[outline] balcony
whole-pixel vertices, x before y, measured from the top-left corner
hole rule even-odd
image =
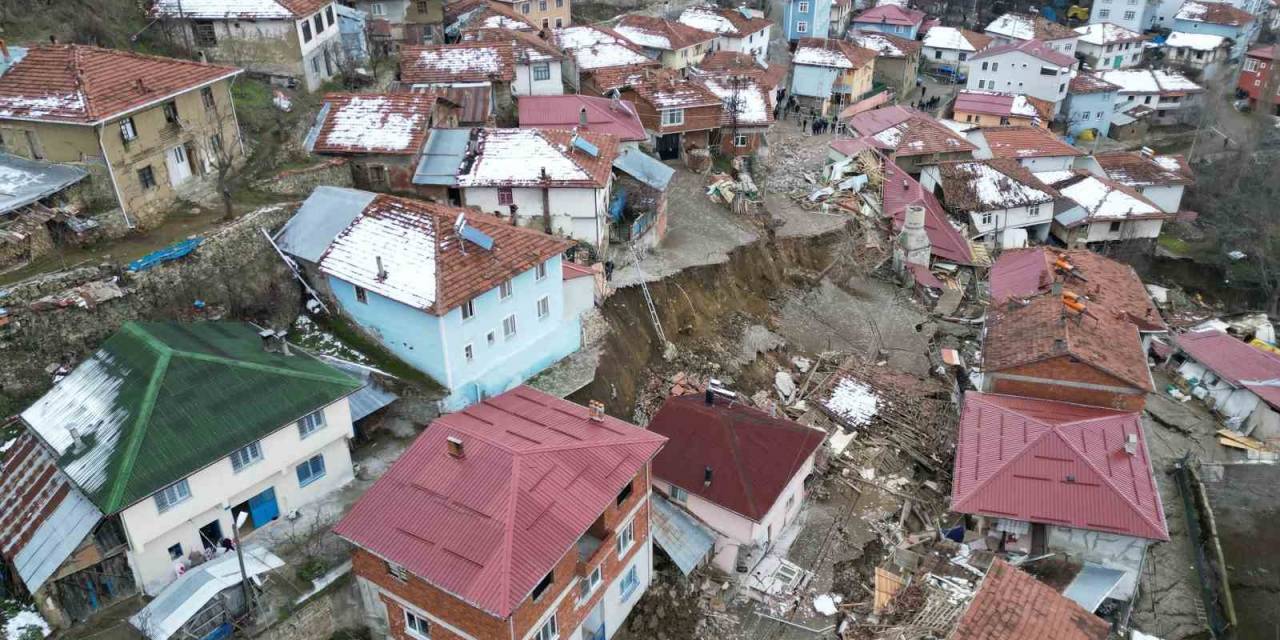
[[[604,542],[609,539],[610,533],[604,525],[604,518],[603,513],[580,538],[576,544],[579,559],[576,572],[580,576],[589,575],[594,568],[604,556],[608,547]]]

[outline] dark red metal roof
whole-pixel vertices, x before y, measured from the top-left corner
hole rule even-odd
[[[574,94],[570,95],[522,97],[518,102],[520,127],[546,129],[572,129],[576,127],[589,131],[614,135],[622,141],[643,141],[648,139],[644,127],[633,104],[628,101]],[[586,110],[587,124],[584,128],[580,126],[582,110]]]
[[[971,60],[987,58],[1013,51],[1019,51],[1048,62],[1064,67],[1073,67],[1076,62],[1074,58],[1055,50],[1039,40],[1032,39],[1006,45],[989,48],[971,56]]]
[[[1272,386],[1280,377],[1280,356],[1251,346],[1217,329],[1180,334],[1175,339],[1179,348],[1192,358],[1231,384],[1248,388],[1273,407],[1280,408],[1280,387]]]
[[[690,493],[758,522],[763,518],[807,459],[825,439],[826,433],[767,413],[738,402],[717,398],[712,406],[707,404],[703,395],[688,395],[668,398],[647,428],[669,438],[669,443],[654,460],[653,472],[656,477],[680,487]],[[705,484],[705,471],[710,466],[713,480]]]
[[[663,446],[666,438],[607,415],[602,421],[591,420],[587,408],[524,386],[435,420],[335,528],[337,534],[374,554],[399,565],[437,587],[499,618],[508,618],[566,553],[576,553],[576,542]],[[447,441],[450,437],[462,440],[463,457],[450,456]]]
[[[941,204],[933,194],[923,189],[922,185],[894,162],[886,160],[883,164],[885,175],[882,197],[884,214],[892,216],[895,232],[900,231],[905,223],[907,205],[919,204],[926,209],[925,228],[930,241],[932,254],[941,260],[966,265],[973,264],[972,248],[965,235],[952,224]]]
[[[867,10],[854,17],[852,21],[855,25],[860,23],[865,24],[885,24],[905,26],[918,26],[922,24],[926,16],[923,11],[913,10],[890,4],[882,4]]]
[[[0,557],[11,562],[30,540],[40,526],[58,506],[71,489],[65,477],[59,473],[53,459],[35,436],[25,429],[0,457]]]
[[[1127,412],[1062,402],[973,392],[966,394],[960,424],[953,479],[952,509],[957,512],[1129,535],[1163,541],[1169,538],[1159,493],[1156,488],[1139,412]],[[1125,450],[1128,437],[1137,436],[1132,455]]]

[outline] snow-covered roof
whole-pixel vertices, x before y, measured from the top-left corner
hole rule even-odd
[[[593,156],[572,144],[573,133],[569,131],[525,129],[484,129],[479,132],[473,156],[469,157],[458,177],[459,187],[514,186],[539,186],[546,184],[562,187],[603,187],[607,184],[611,164],[617,153],[617,140],[611,136],[585,132],[577,134],[596,147],[597,153]]]
[[[813,38],[805,38],[798,41],[792,57],[792,65],[807,65],[849,69],[857,68],[875,60],[875,52],[845,41]]]
[[[1037,180],[1035,176],[1012,160],[986,160],[938,164],[943,190],[943,199],[948,209],[970,212],[1003,209],[1053,201],[1057,195],[1052,188]]]
[[[1212,51],[1225,46],[1227,39],[1218,35],[1172,31],[1165,41],[1165,46],[1172,48],[1187,48],[1198,51]]]
[[[555,31],[554,37],[559,46],[575,59],[579,69],[585,71],[609,67],[616,67],[652,63],[649,58],[633,47],[631,43],[613,31],[600,27],[587,25],[562,28]]]
[[[936,26],[928,30],[923,39],[923,45],[930,48],[975,52],[990,43],[990,37],[958,28],[945,26]]]
[[[655,49],[672,50],[671,42],[669,37],[663,33],[625,24],[621,24],[615,28],[618,33],[635,44],[641,46]]]
[[[1081,35],[1080,42],[1099,46],[1118,43],[1138,41],[1143,39],[1142,34],[1108,22],[1085,25],[1075,28],[1075,32]]]
[[[920,44],[913,40],[909,40],[874,31],[855,31],[848,36],[849,40],[860,47],[874,51],[881,57],[889,57],[904,58],[919,50]]]
[[[417,152],[425,140],[436,96],[429,93],[400,93],[396,94],[329,94],[325,99],[326,108],[319,116],[319,130],[313,149],[318,152],[353,153],[381,153],[400,154]]]
[[[635,14],[629,14],[614,28],[615,32],[638,46],[660,50],[675,51],[713,40],[716,34],[694,28],[679,22]]]
[[[731,9],[721,9],[711,5],[702,5],[688,8],[682,12],[678,20],[683,24],[722,36],[740,38],[758,32],[771,26],[773,22],[768,19],[761,17],[758,11],[743,8]]]
[[[1242,26],[1254,20],[1251,14],[1226,2],[1208,2],[1200,0],[1185,0],[1174,19],[1230,26]]]
[[[1179,73],[1162,70],[1136,69],[1123,69],[1099,71],[1096,75],[1103,80],[1119,87],[1121,93],[1199,92],[1204,89]]]
[[[290,20],[308,15],[329,4],[329,0],[157,0],[152,9],[152,15],[198,19],[225,19]]]
[[[1156,205],[1136,192],[1113,181],[1089,174],[1084,174],[1077,180],[1060,183],[1057,187],[1061,194],[1078,204],[1086,213],[1086,220],[1119,220],[1166,215]]]
[[[1018,13],[1006,13],[992,21],[984,30],[988,35],[997,35],[1016,40],[1054,40],[1077,37],[1076,33],[1066,27],[1050,21],[1040,16]]]
[[[470,82],[500,80],[510,80],[514,78],[514,59],[511,42],[480,42],[473,41],[447,45],[406,46],[401,49],[401,79],[408,84]]]

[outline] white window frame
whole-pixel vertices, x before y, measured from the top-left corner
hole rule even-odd
[[[1040,204],[1039,203],[1035,204],[1027,205],[1027,213],[1028,217],[1038,217],[1040,213]]]
[[[386,562],[388,574],[397,580],[403,582],[407,582],[409,578],[409,573],[405,567],[401,565],[388,561]]]
[[[126,117],[120,121],[121,138],[126,142],[131,142],[137,139],[137,133],[135,124],[132,117]]]
[[[623,558],[629,550],[635,545],[634,518],[618,528],[616,536],[616,548],[619,559]]]
[[[535,268],[535,280],[538,281],[544,280],[546,278],[548,271],[547,262],[544,261],[538,264]]]
[[[233,473],[239,473],[248,467],[262,461],[263,457],[260,441],[254,441],[237,450],[233,451],[229,456],[233,469]]]
[[[988,211],[980,213],[980,225],[984,226],[988,226],[993,224],[994,216],[994,212]]]
[[[540,319],[548,318],[550,309],[548,296],[544,296],[538,299],[536,309],[537,307],[537,317]]]
[[[385,15],[385,10],[382,3],[377,2],[370,4],[370,11],[371,15],[376,16],[381,16]]]
[[[743,147],[747,146],[748,142],[748,136],[745,134],[739,133],[734,135],[733,142],[733,146],[738,147]]]
[[[808,14],[809,9],[809,3],[805,1],[798,2],[797,9],[798,13]]]
[[[503,319],[503,328],[504,340],[509,341],[515,338],[518,334],[518,324],[516,314],[510,314]]]
[[[154,493],[153,497],[159,512],[164,514],[175,506],[191,499],[191,494],[190,487],[187,479],[184,478]]]
[[[639,584],[638,570],[636,565],[632,564],[625,572],[621,574],[618,581],[620,598],[622,602],[626,602],[638,590]],[[630,589],[626,588],[629,580],[633,582]]]
[[[499,298],[502,300],[507,300],[512,296],[513,290],[512,279],[508,279],[499,284]]]
[[[553,612],[551,616],[540,625],[535,633],[531,636],[531,640],[557,640],[560,636],[558,626],[557,613]]]
[[[470,343],[464,344],[463,353],[465,361],[469,363],[474,361],[475,354],[474,353],[474,345]]]
[[[670,497],[672,501],[681,504],[687,503],[688,497],[687,491],[675,485],[670,485]]]
[[[323,454],[317,454],[305,460],[301,463],[295,465],[295,477],[297,478],[300,488],[306,487],[311,485],[327,476],[327,464],[324,460]],[[297,473],[299,468],[307,466],[309,477],[304,481]],[[317,459],[320,459],[321,471],[317,474],[312,469],[312,462]]]
[[[464,321],[475,317],[474,299],[469,299],[461,305],[460,304],[461,316]]]
[[[808,21],[798,21],[796,25],[796,33],[808,33]]]
[[[602,565],[597,565],[587,576],[581,579],[579,593],[578,602],[581,603],[587,601],[592,596],[602,583]]]
[[[323,410],[317,410],[300,418],[297,423],[300,437],[300,439],[305,439],[323,429],[326,425]]]
[[[533,64],[532,72],[534,81],[545,81],[550,80],[550,67],[549,63],[543,62]]]
[[[660,112],[661,126],[676,126],[683,125],[685,121],[683,109],[665,109]]]
[[[430,640],[430,621],[423,617],[407,609],[404,609],[405,621],[405,632],[409,636],[423,640]],[[420,631],[414,627],[414,620],[425,626],[425,631]]]

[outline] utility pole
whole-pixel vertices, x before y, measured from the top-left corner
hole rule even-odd
[[[247,511],[241,511],[233,520],[233,544],[236,552],[242,581],[241,583],[243,595],[249,615],[253,616],[256,605],[251,585],[248,578],[244,560],[243,552],[240,541],[238,532],[243,524],[247,519],[249,515]]]

